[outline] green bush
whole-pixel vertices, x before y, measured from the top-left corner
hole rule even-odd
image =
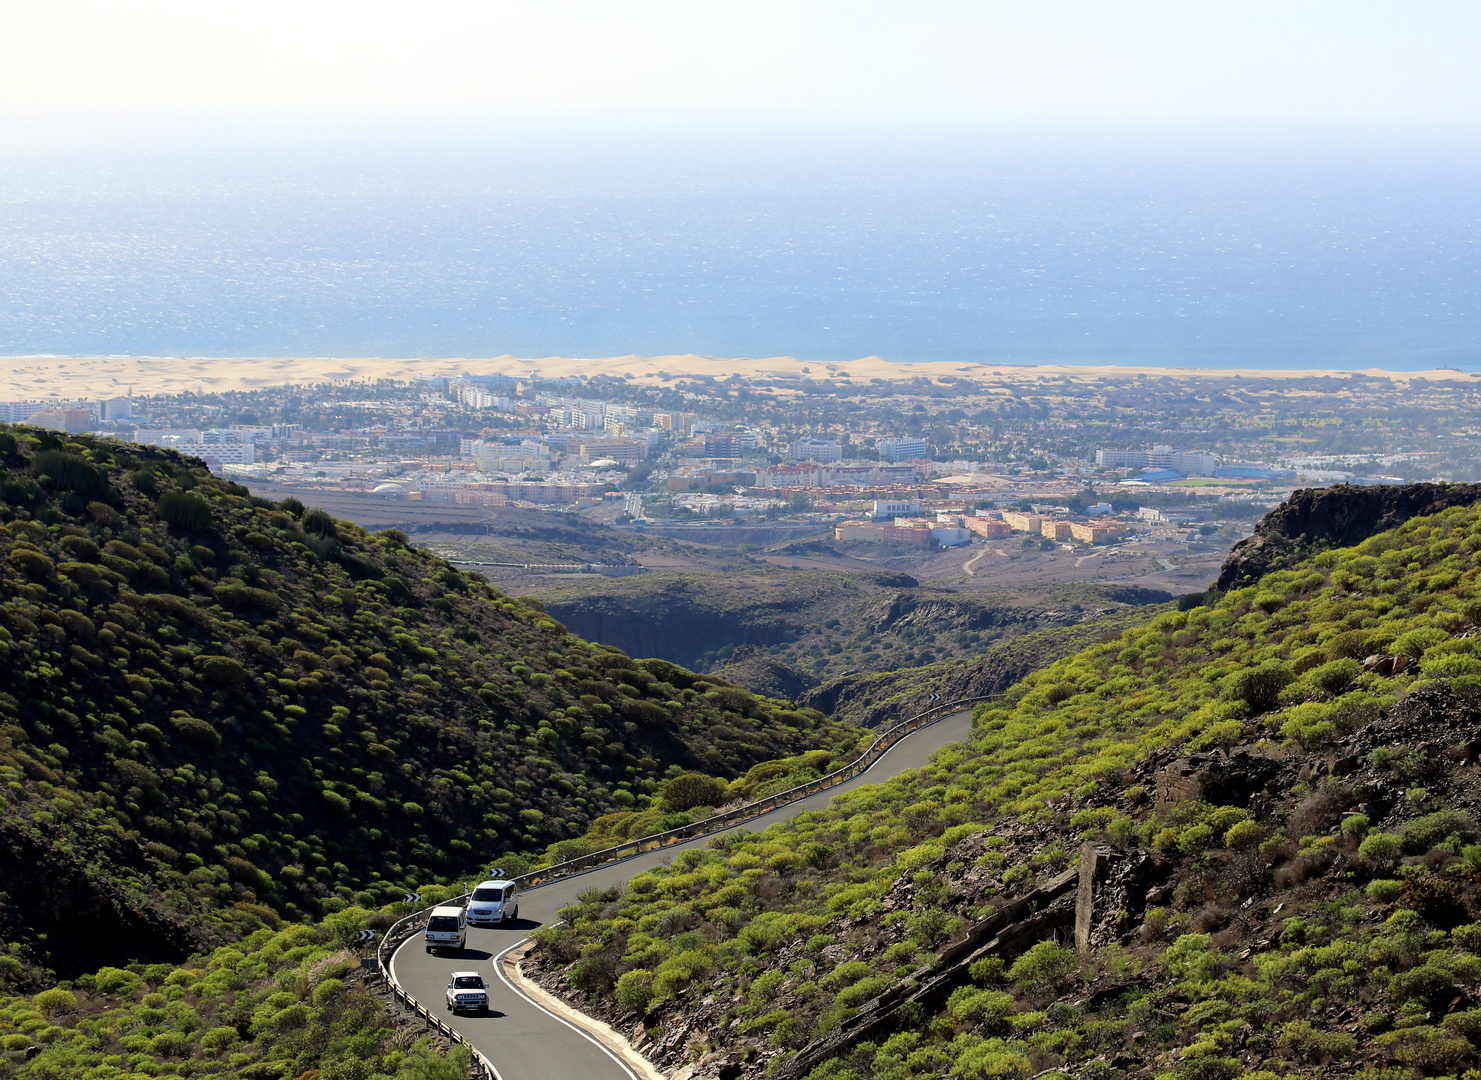
[[[646,1013],[655,995],[653,987],[653,973],[645,969],[634,969],[620,975],[616,985],[615,995],[619,1005],[630,1013],[641,1015]]]
[[[1030,948],[1012,964],[1007,973],[1008,979],[1015,985],[1026,991],[1037,994],[1053,993],[1064,986],[1079,973],[1079,961],[1074,952],[1053,941],[1041,941]]]
[[[203,532],[210,527],[212,520],[210,505],[198,496],[190,492],[174,491],[167,491],[157,500],[156,508],[160,517],[169,524],[189,532]]]
[[[1403,849],[1403,840],[1398,835],[1376,832],[1366,836],[1358,847],[1359,855],[1381,867],[1391,866],[1396,862]]]
[[[38,1012],[49,1018],[75,1011],[78,1005],[77,997],[70,991],[60,988],[54,988],[38,993],[31,1002]]]
[[[1230,695],[1245,704],[1253,715],[1270,711],[1278,705],[1281,691],[1293,681],[1294,677],[1288,665],[1282,661],[1273,659],[1266,661],[1255,667],[1244,669],[1236,673],[1229,684]]]
[[[1403,881],[1391,879],[1375,879],[1367,884],[1364,891],[1367,898],[1382,903],[1390,903],[1397,899],[1403,890]]]
[[[724,780],[691,771],[664,781],[662,792],[664,805],[673,810],[681,811],[700,806],[716,806],[727,801],[728,790]]]

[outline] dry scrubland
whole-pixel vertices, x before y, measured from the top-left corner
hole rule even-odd
[[[921,768],[759,834],[735,834],[611,890],[590,891],[541,934],[534,964],[545,984],[631,1032],[654,1061],[707,1077],[813,1076],[820,1080],[933,1077],[1218,1080],[1349,1075],[1375,1080],[1464,1075],[1481,1064],[1481,510],[1459,504],[1339,548],[1277,543],[1279,528],[1358,499],[1339,489],[1297,503],[1240,553],[1240,588],[1191,596],[1078,642],[1041,642],[1038,668],[974,716],[974,735]],[[3,433],[5,722],[6,956],[0,959],[0,1077],[112,1080],[230,1075],[262,1080],[414,1078],[457,1065],[412,1042],[360,988],[345,942],[405,910],[390,897],[414,873],[434,902],[495,841],[532,860],[636,834],[804,779],[848,757],[860,731],[677,667],[585,644],[545,614],[384,535],[252,496],[170,453],[22,431]],[[47,920],[63,911],[55,894],[14,888],[23,858],[72,875],[67,893],[119,902],[82,923],[98,941],[72,956]],[[1420,514],[1458,490],[1439,486],[1371,497]],[[1093,882],[1075,950],[1077,867]],[[587,830],[547,847],[552,816]],[[132,912],[142,932],[117,932]]]
[[[1032,675],[976,714],[971,742],[942,752],[926,769],[840,798],[830,809],[683,856],[614,890],[594,891],[538,936],[546,981],[614,1022],[633,1027],[659,1063],[702,1062],[701,1073],[837,1078],[1135,1076],[1225,1080],[1241,1075],[1458,1076],[1481,1056],[1481,897],[1481,772],[1477,772],[1476,706],[1481,697],[1480,513],[1459,507],[1265,576],[1258,583],[1155,618]],[[1105,866],[1083,953],[1063,943],[1076,918],[1074,891],[1056,883],[1088,842],[1102,850]]]

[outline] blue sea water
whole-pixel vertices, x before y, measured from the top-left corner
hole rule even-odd
[[[144,129],[0,127],[0,355],[411,356],[702,354],[836,361],[876,354],[890,360],[1334,368],[1481,368],[1481,153],[1464,133],[1018,130],[805,123],[564,120],[224,127],[181,123]]]

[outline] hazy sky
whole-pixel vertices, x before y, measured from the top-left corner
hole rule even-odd
[[[991,120],[1034,119],[1464,122],[1481,121],[1481,3],[1415,0],[1401,2],[1138,0],[899,0],[517,0],[290,0],[0,0],[0,114],[16,118],[138,110],[229,112],[595,110],[926,112]]]

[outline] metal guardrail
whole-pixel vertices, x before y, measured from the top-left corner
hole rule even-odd
[[[398,948],[415,933],[419,925],[433,907],[466,901],[468,893],[458,896],[415,912],[392,925],[382,938],[377,950],[377,958],[381,976],[392,993],[403,1003],[426,1021],[429,1026],[453,1042],[466,1046],[471,1054],[470,1080],[499,1080],[499,1075],[490,1061],[471,1042],[415,999],[401,986],[391,967],[390,960]]]
[[[959,710],[962,706],[995,699],[999,694],[957,699],[943,703],[876,733],[874,740],[858,758],[841,768],[814,780],[677,828],[631,840],[509,879],[524,885],[532,886],[580,873],[660,847],[724,830],[850,780],[869,768],[892,746],[911,733]]]
[[[876,733],[869,747],[857,758],[841,768],[809,782],[680,827],[633,840],[508,879],[528,887],[542,885],[671,844],[719,832],[853,779],[871,767],[886,751],[908,735],[970,705],[996,699],[998,694],[961,698],[945,702]],[[468,1047],[472,1055],[472,1080],[497,1080],[498,1074],[491,1062],[469,1041],[407,993],[395,977],[390,961],[395,952],[415,931],[434,906],[465,905],[470,895],[465,892],[405,916],[386,931],[377,949],[380,972],[392,993],[445,1037]]]

